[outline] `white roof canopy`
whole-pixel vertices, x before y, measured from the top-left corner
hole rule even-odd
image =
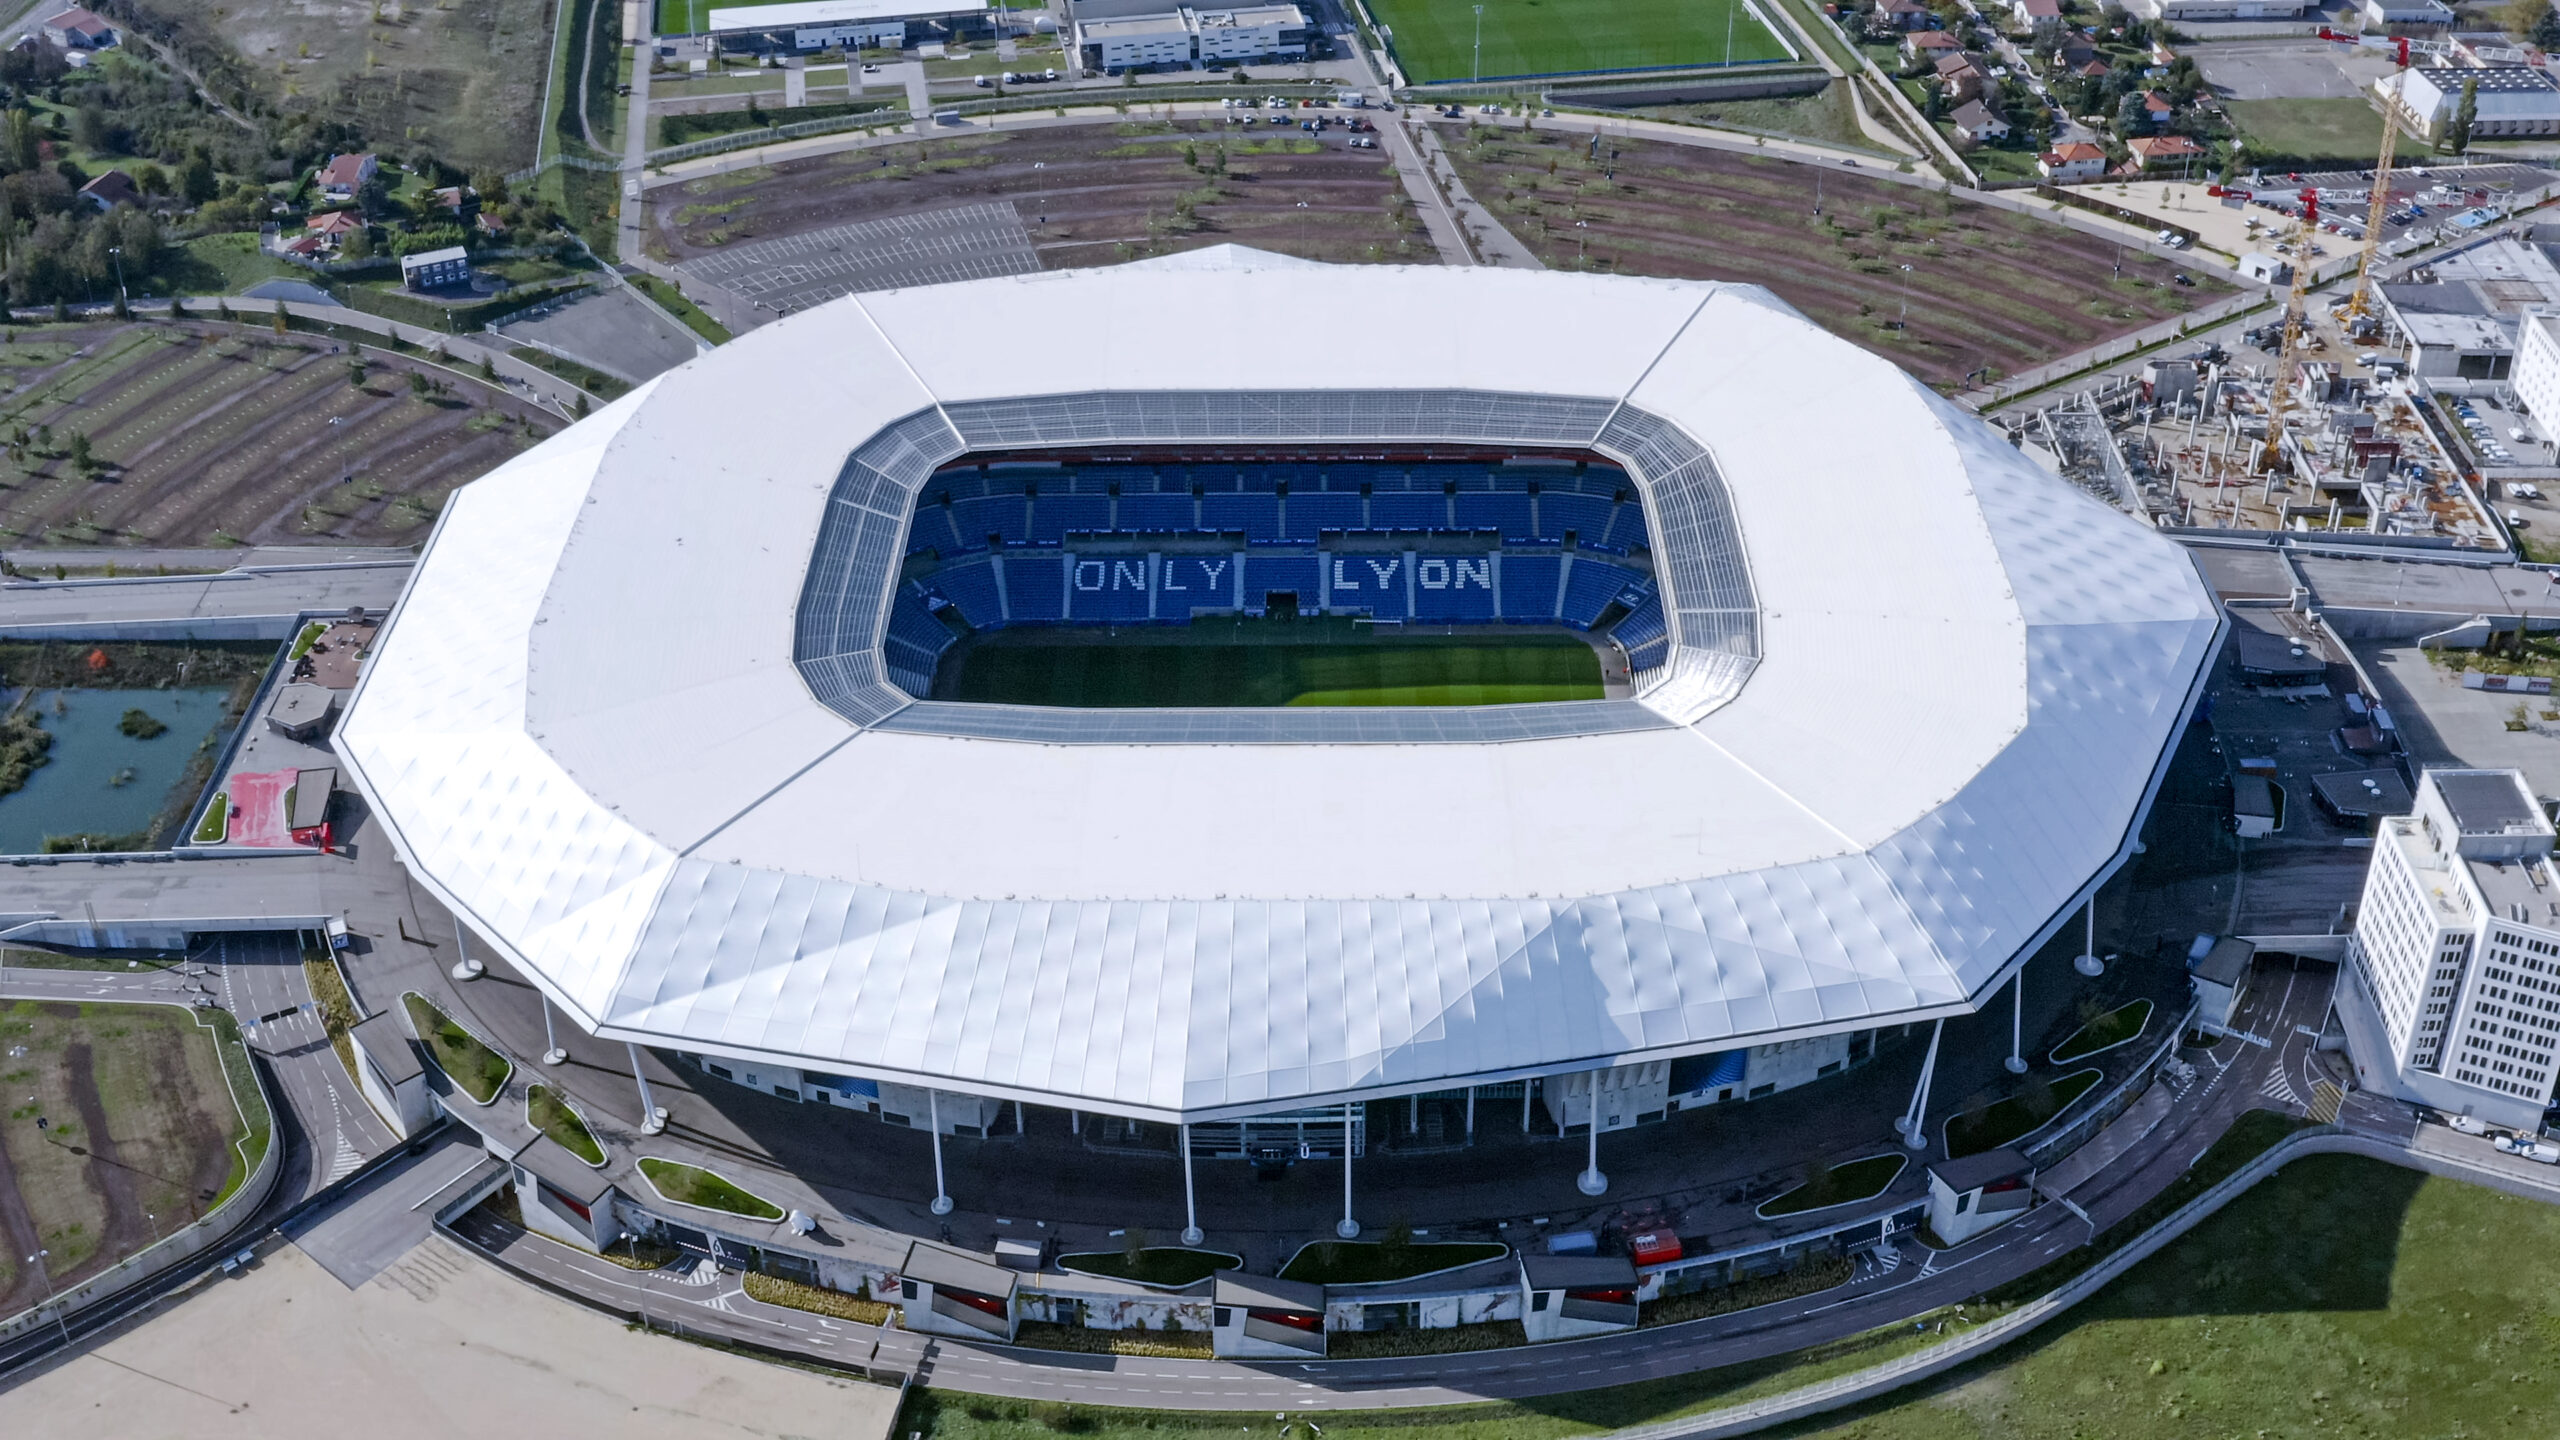
[[[1970,1008],[2123,854],[2218,637],[2218,610],[2180,549],[2038,470],[1979,422],[1751,287],[1487,270],[1317,266],[1225,249],[1149,264],[856,296],[776,322],[660,379],[455,495],[339,733],[340,753],[414,871],[586,1025],[614,1037],[1141,1117],[1200,1119],[1866,1028]],[[820,533],[854,456],[890,427],[1015,397],[1222,395],[1272,390],[1267,352],[1218,340],[1277,314],[1356,314],[1378,342],[1330,347],[1290,388],[1315,397],[1427,391],[1593,403],[1604,417],[1655,416],[1712,460],[1748,570],[1751,652],[1710,682],[1664,677],[1627,709],[1642,722],[1504,742],[1042,743],[951,734],[881,680],[873,706],[822,703],[794,662]],[[1010,317],[1065,305],[1098,321],[1074,331],[1023,331]],[[1654,511],[1666,596],[1688,606],[1676,541]],[[901,524],[908,488],[864,486],[869,504]]]

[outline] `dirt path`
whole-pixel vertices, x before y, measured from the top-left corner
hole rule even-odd
[[[87,1155],[86,1179],[103,1203],[102,1240],[91,1261],[60,1277],[65,1284],[106,1268],[118,1258],[142,1249],[150,1233],[138,1189],[136,1174],[122,1156],[97,1086],[92,1046],[77,1041],[65,1048],[63,1062],[86,1143],[72,1148]]]
[[[5,1146],[0,1146],[0,1235],[5,1235],[10,1247],[4,1260],[0,1260],[0,1271],[13,1277],[12,1284],[0,1289],[0,1314],[15,1313],[41,1298],[42,1288],[33,1268],[24,1264],[23,1257],[34,1254],[41,1244],[33,1218],[16,1186],[16,1179]]]

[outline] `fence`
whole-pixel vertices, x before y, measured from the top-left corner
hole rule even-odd
[[[237,1083],[230,1080],[231,1065],[223,1065],[235,1104],[250,1135],[257,1135],[261,1125],[250,1116],[252,1101],[265,1117],[265,1147],[240,1186],[214,1209],[177,1232],[71,1288],[57,1291],[42,1303],[0,1323],[0,1342],[45,1326],[67,1323],[70,1316],[218,1247],[228,1244],[265,1203],[275,1186],[283,1146],[274,1121],[275,1110],[253,1063],[246,1064],[251,1094],[243,1098]],[[244,1061],[248,1050],[236,1032],[227,1038],[199,1014],[197,1024],[214,1031],[216,1047],[240,1046]],[[122,1003],[169,1004],[165,1000]]]
[[[2194,1003],[2166,1033],[2157,1049],[2129,1074],[2106,1097],[2082,1116],[2032,1144],[2022,1152],[2032,1167],[2042,1170],[2086,1143],[2099,1130],[2125,1112],[2153,1081],[2161,1067],[2168,1061],[2185,1031],[2193,1025],[2199,1009]]]

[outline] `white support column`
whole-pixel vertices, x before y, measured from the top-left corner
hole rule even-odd
[[[1080,1110],[1070,1110],[1071,1121],[1071,1135],[1081,1136],[1081,1115]]]
[[[948,1215],[954,1210],[954,1203],[947,1193],[938,1112],[938,1091],[928,1090],[929,1122],[935,1173],[936,1194],[930,1205],[931,1213],[938,1216]]]
[[[1191,1143],[1189,1127],[1186,1123],[1180,1126],[1180,1141],[1185,1191],[1186,1225],[1181,1234],[1182,1244],[1197,1247],[1203,1242],[1204,1233],[1197,1223]]]
[[[2096,953],[2095,934],[2095,910],[2096,892],[2093,888],[2086,910],[2086,926],[2083,953],[2075,958],[2074,965],[2077,972],[2085,977],[2095,978],[2103,973],[2104,965]]]
[[[1475,1132],[1476,1088],[1472,1084],[1466,1088],[1465,1136],[1471,1141]]]
[[[2021,1041],[2024,968],[2023,962],[2014,980],[2013,1001],[2012,1052],[2005,1062],[2005,1068],[2012,1074],[2025,1074],[2029,1064],[2023,1059]]]
[[[1926,1149],[1925,1115],[1928,1096],[1943,1030],[1942,1018],[1934,1022],[1931,1039],[1909,1111],[1897,1125],[1907,1148],[1916,1151]]]
[[[557,1043],[552,1007],[548,1004],[547,994],[538,993],[538,1002],[541,1006],[545,1025],[546,1049],[541,1058],[545,1065],[557,1065],[566,1060],[566,1051]]]
[[[1353,1217],[1353,1164],[1352,1149],[1355,1101],[1344,1105],[1342,1155],[1344,1167],[1343,1186],[1343,1217],[1336,1227],[1337,1236],[1345,1240],[1355,1239],[1359,1235],[1361,1227]]]
[[[1521,1130],[1523,1134],[1529,1133],[1531,1126],[1531,1107],[1534,1102],[1534,1094],[1537,1083],[1535,1076],[1523,1079],[1523,1111],[1521,1119]]]
[[[465,982],[479,977],[485,973],[485,966],[468,955],[464,929],[457,916],[454,926],[457,949],[457,960],[450,972],[452,978],[458,982]],[[94,915],[92,915],[92,939],[94,944]]]
[[[644,1135],[657,1135],[665,1129],[667,1113],[664,1109],[656,1106],[643,1071],[639,1048],[636,1044],[627,1043],[626,1047],[640,1098],[643,1115],[640,1133]]]
[[[1408,1097],[1407,1131],[1409,1135],[1419,1132],[1419,1096],[1418,1092]]]
[[[1597,1165],[1597,1138],[1601,1128],[1600,1091],[1600,1071],[1589,1072],[1588,1121],[1588,1144],[1586,1169],[1577,1178],[1577,1188],[1587,1196],[1596,1197],[1606,1192],[1608,1181]]]

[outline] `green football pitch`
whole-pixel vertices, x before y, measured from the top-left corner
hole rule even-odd
[[[941,698],[980,702],[1099,708],[1331,706],[1458,706],[1594,699],[1604,696],[1597,656],[1588,644],[1571,635],[1529,634],[1498,639],[1380,635],[1341,641],[1337,627],[1326,627],[1321,638],[1302,643],[1232,642],[1145,634],[1107,641],[1040,631],[997,632],[969,649],[935,689]]]
[[[1485,0],[1481,20],[1481,57],[1476,53],[1477,17],[1472,0],[1368,0],[1374,19],[1390,33],[1392,50],[1411,81],[1417,84],[1555,74],[1652,69],[1790,59],[1787,49],[1743,0]]]

